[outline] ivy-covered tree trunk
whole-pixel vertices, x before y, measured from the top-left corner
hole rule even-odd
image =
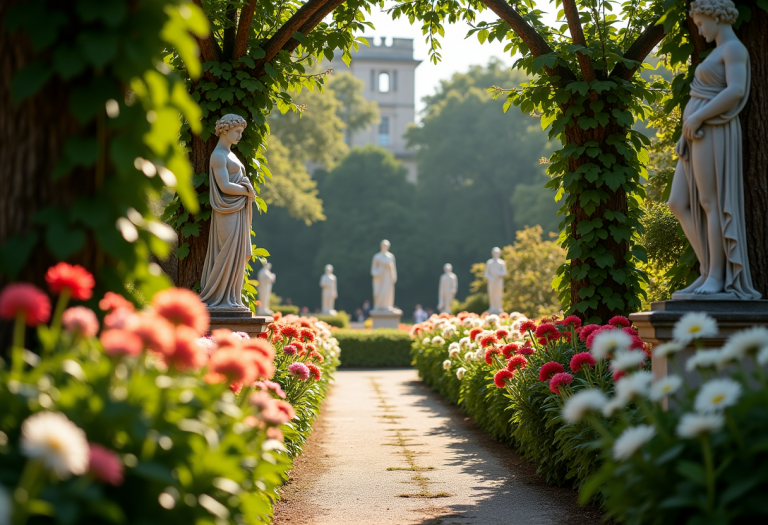
[[[740,116],[742,132],[743,169],[747,239],[751,274],[754,286],[768,299],[768,91],[768,11],[759,7],[754,0],[740,3],[745,4],[751,9],[751,19],[739,27],[737,34],[748,50],[751,58],[751,87],[749,99]]]

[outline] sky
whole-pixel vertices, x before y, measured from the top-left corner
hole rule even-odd
[[[440,80],[449,80],[454,73],[467,71],[471,65],[486,65],[491,57],[497,57],[511,67],[515,59],[504,52],[504,43],[497,42],[480,44],[475,35],[465,39],[469,26],[464,22],[445,26],[445,37],[440,39],[442,46],[442,60],[436,66],[428,60],[428,48],[418,20],[412,27],[404,17],[392,21],[391,15],[375,7],[368,19],[375,26],[375,31],[368,30],[363,36],[369,37],[373,36],[378,44],[380,37],[386,37],[389,45],[393,37],[414,39],[414,58],[423,61],[416,70],[416,102],[417,118],[424,106],[422,98],[427,95],[433,94],[439,85]],[[555,6],[547,1],[538,2],[538,8],[550,14],[545,20],[555,20]],[[492,21],[498,19],[494,13],[487,10],[479,16],[479,20]],[[388,0],[385,5],[385,9],[396,4]]]

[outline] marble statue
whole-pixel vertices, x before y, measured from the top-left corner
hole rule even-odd
[[[333,272],[333,266],[329,264],[325,266],[324,273],[320,280],[320,286],[322,291],[321,300],[321,313],[325,315],[336,315],[337,313],[334,307],[334,302],[338,296],[337,283],[337,279]]]
[[[252,247],[250,233],[252,218],[252,206],[255,196],[255,191],[246,174],[245,167],[231,150],[232,146],[240,141],[247,123],[240,115],[229,114],[216,121],[215,130],[219,140],[210,158],[209,184],[210,202],[212,209],[209,240],[201,278],[201,300],[212,310],[249,311],[242,299],[245,269],[252,256]]]
[[[395,285],[397,281],[397,275],[395,257],[389,250],[390,244],[388,240],[383,240],[380,244],[380,252],[374,255],[372,260],[371,273],[373,280],[373,310],[380,311],[395,311],[394,304],[394,297]]]
[[[452,271],[452,265],[448,263],[443,266],[444,272],[440,279],[439,288],[438,309],[440,313],[449,313],[458,288],[458,280],[456,275]]]
[[[258,307],[258,314],[263,315],[272,315],[274,312],[269,308],[270,304],[270,299],[272,292],[272,287],[276,280],[276,275],[271,271],[272,263],[265,263],[259,271],[257,275],[258,285],[258,297],[260,303]]]
[[[504,284],[504,280],[507,275],[507,270],[505,262],[500,258],[501,250],[497,247],[492,248],[492,258],[486,262],[484,277],[487,281],[487,286],[489,302],[489,308],[488,313],[495,314],[499,314],[503,312],[502,300]]]
[[[746,242],[742,164],[741,129],[738,116],[748,99],[750,84],[750,63],[747,48],[737,39],[732,27],[738,16],[738,11],[731,0],[698,0],[691,3],[690,14],[700,33],[708,42],[716,42],[716,48],[697,66],[690,90],[691,97],[683,113],[683,134],[676,147],[678,162],[673,180],[669,202],[670,209],[678,219],[700,262],[701,276],[689,287],[673,295],[673,299],[731,299],[756,300],[762,296],[752,285]]]

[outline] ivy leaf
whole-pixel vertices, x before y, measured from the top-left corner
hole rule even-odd
[[[0,248],[0,269],[13,280],[17,277],[19,272],[24,266],[38,241],[38,236],[37,232],[33,231],[25,235],[22,235],[9,238]]]
[[[95,137],[89,137],[71,136],[66,142],[64,146],[64,152],[74,165],[92,166],[98,158],[99,152],[99,146]]]
[[[99,33],[91,31],[79,34],[78,42],[83,52],[93,65],[97,67],[103,67],[116,55],[118,47],[118,38],[116,33],[105,31]]]
[[[40,61],[30,63],[14,76],[11,83],[12,97],[14,103],[18,103],[38,92],[46,83],[53,73],[52,68]]]
[[[50,224],[46,232],[45,241],[46,239],[46,245],[54,256],[60,260],[65,260],[71,255],[79,251],[84,245],[86,240],[86,236],[84,231],[78,228],[70,228],[63,222],[55,222]]]
[[[582,95],[586,95],[589,90],[589,83],[582,81],[578,82],[572,82],[567,85],[566,89],[572,92],[577,92]]]
[[[533,72],[537,72],[546,66],[550,68],[554,68],[558,60],[557,56],[554,52],[550,53],[536,57],[533,62],[531,68]]]
[[[275,69],[270,63],[266,63],[264,67],[265,70],[270,77],[274,78],[278,76],[278,72]]]
[[[71,78],[81,73],[86,66],[86,63],[82,53],[73,46],[61,45],[56,47],[53,53],[53,60],[56,71],[60,74],[62,78],[67,79]]]
[[[181,231],[183,237],[199,237],[201,227],[200,224],[193,222],[188,222],[182,226]]]
[[[188,242],[185,242],[179,246],[177,252],[177,256],[178,260],[182,260],[188,256],[190,251],[190,247]]]
[[[600,254],[593,255],[596,264],[601,268],[605,268],[605,267],[613,265],[615,261],[614,255],[607,251]]]

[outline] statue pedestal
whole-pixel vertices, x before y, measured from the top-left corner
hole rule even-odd
[[[719,332],[716,337],[701,340],[705,348],[721,348],[727,339],[733,334],[756,325],[768,327],[768,300],[748,301],[736,300],[698,299],[696,300],[675,300],[652,303],[650,311],[632,314],[628,317],[636,327],[642,340],[656,346],[672,340],[673,329],[676,322],[685,314],[691,312],[703,312],[714,318],[717,322]],[[652,357],[652,370],[656,379],[666,376],[671,367],[667,358]],[[684,363],[696,349],[692,345],[674,356],[675,364],[678,370],[685,371]]]
[[[209,308],[208,310],[210,317],[210,330],[223,329],[228,329],[234,332],[246,332],[250,337],[255,338],[260,333],[266,332],[268,325],[274,321],[274,318],[270,316],[256,316],[247,308]]]
[[[390,310],[370,310],[370,316],[373,322],[373,329],[382,328],[392,328],[397,329],[402,315],[402,311],[398,309],[394,309]]]

